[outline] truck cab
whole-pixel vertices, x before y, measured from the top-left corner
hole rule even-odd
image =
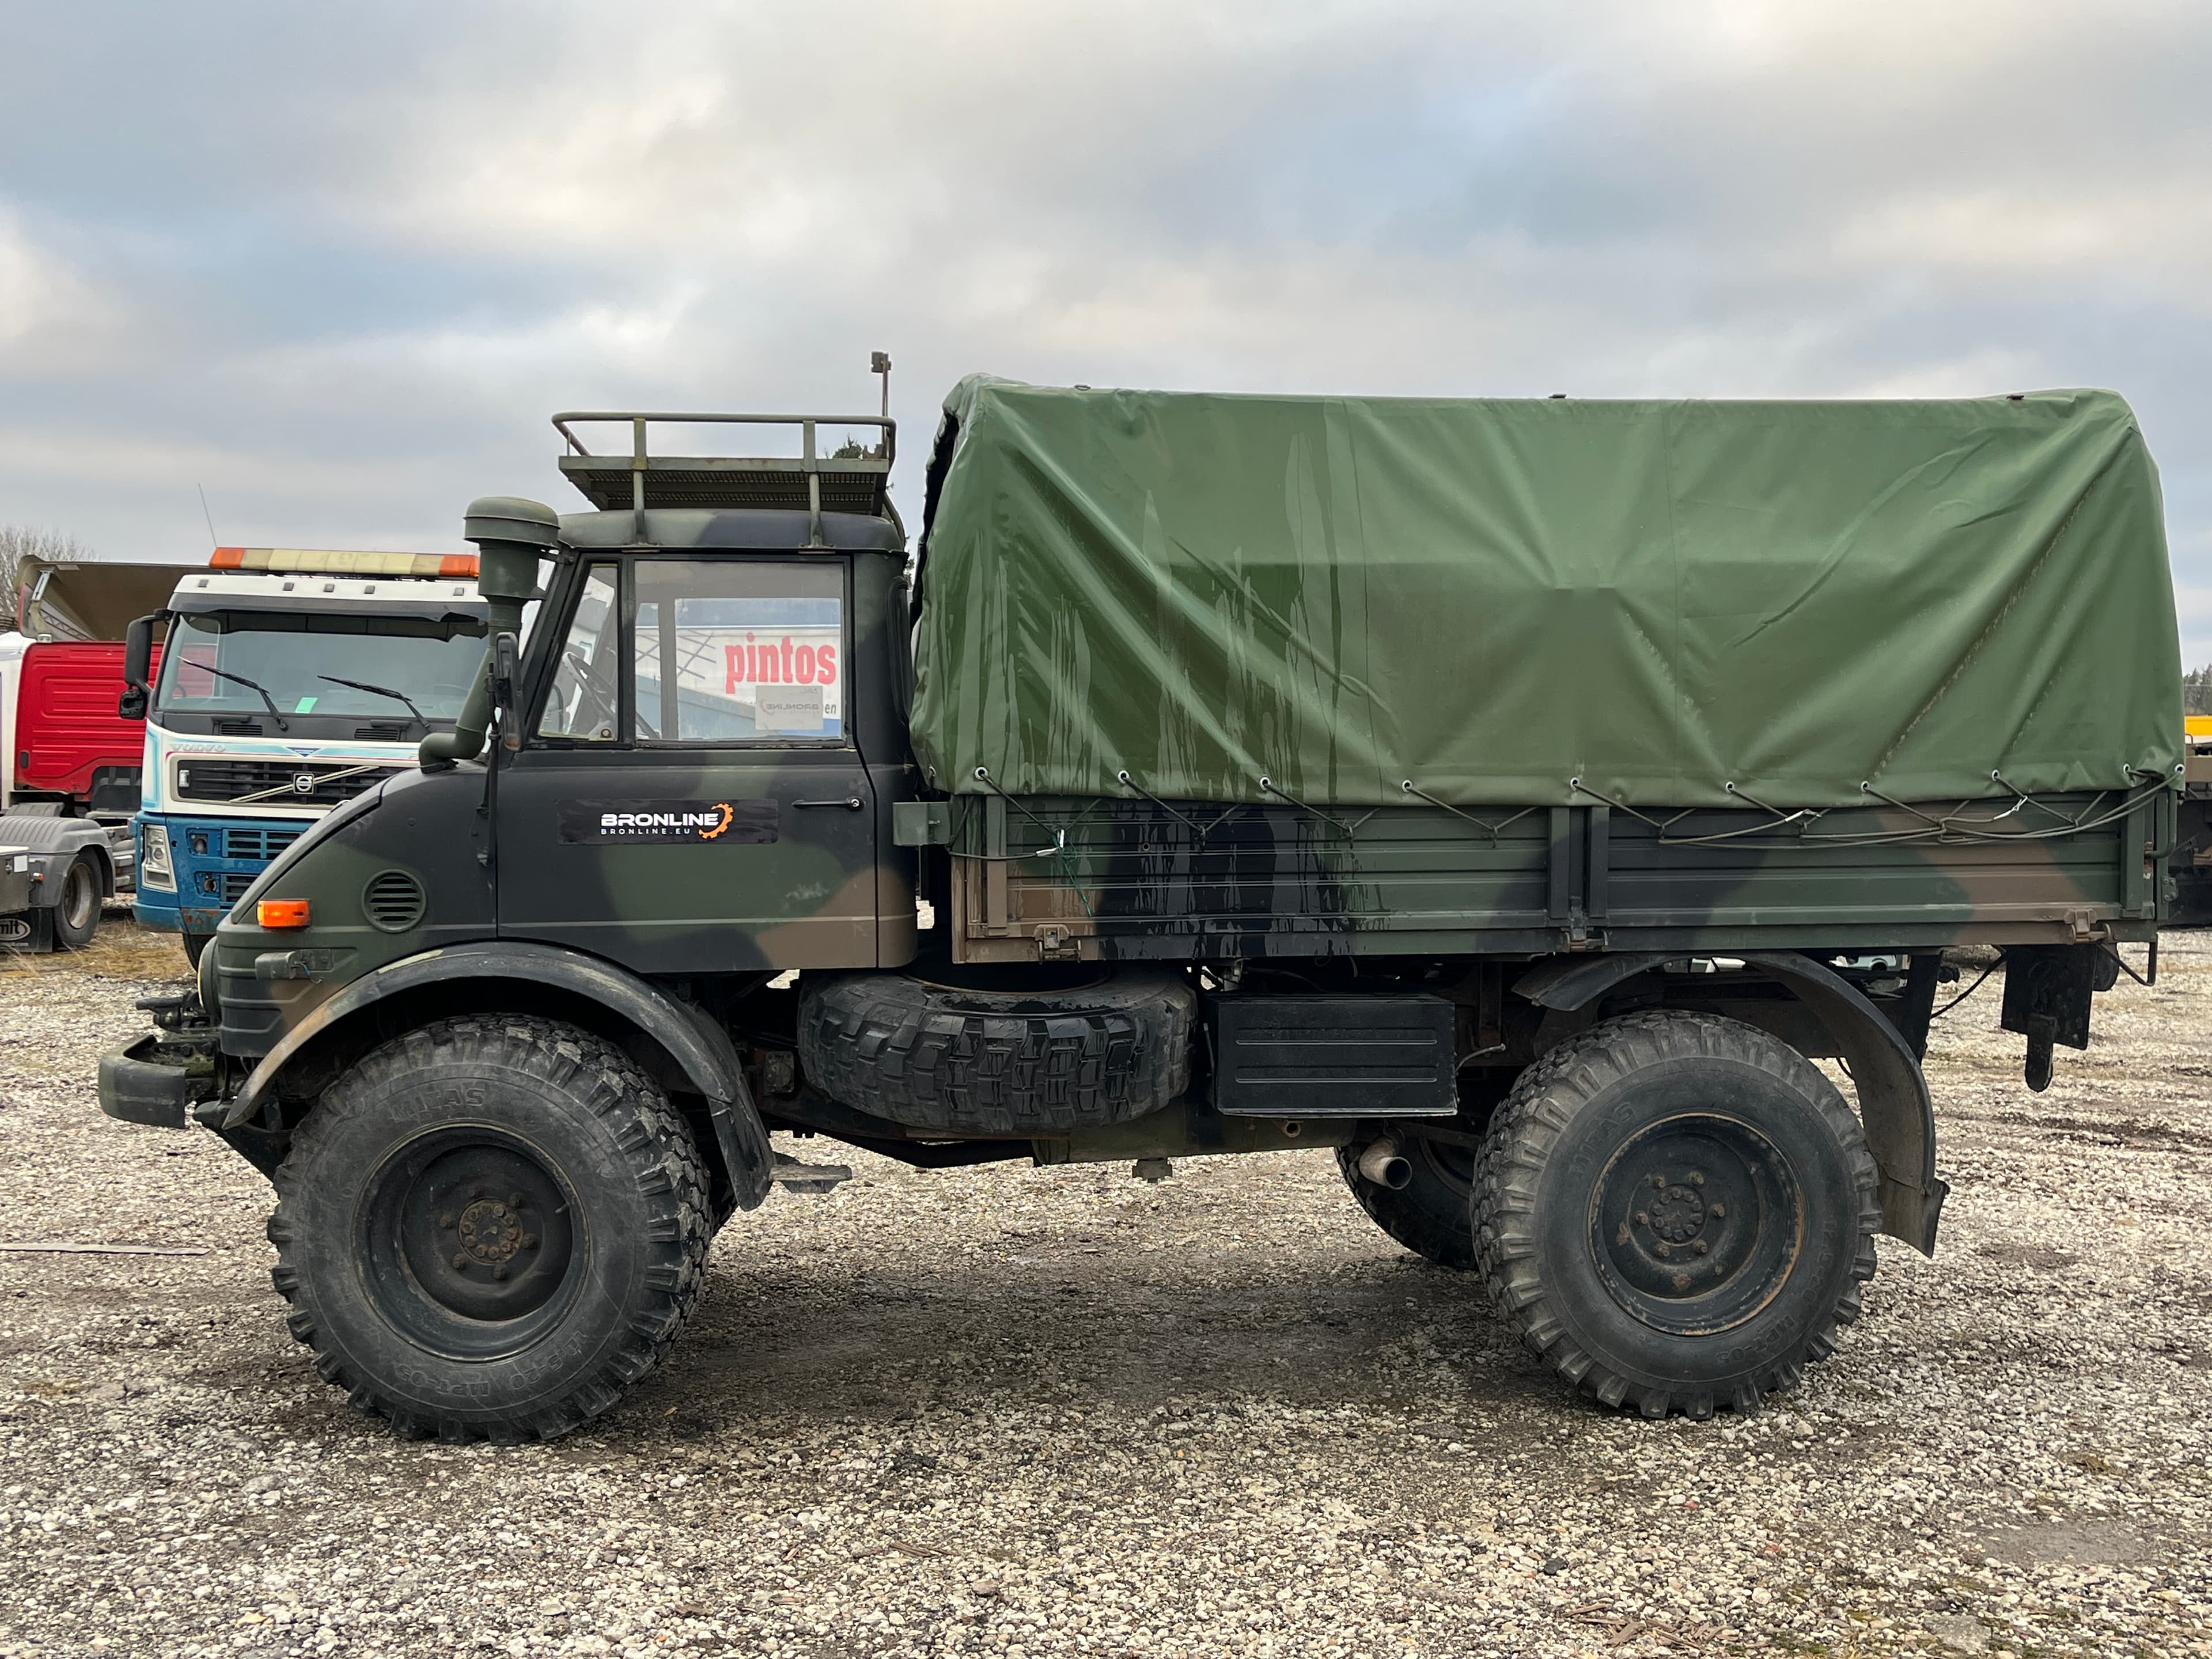
[[[194,962],[226,912],[273,858],[331,808],[414,763],[416,743],[434,731],[450,730],[483,653],[484,606],[476,591],[471,556],[228,548],[178,583],[164,610],[131,623],[125,672],[147,716],[135,837],[141,873],[133,910],[141,925],[179,933]],[[157,660],[151,650],[152,630],[166,623],[167,646]]]

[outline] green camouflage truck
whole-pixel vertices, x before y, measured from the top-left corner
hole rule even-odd
[[[889,419],[588,413],[556,417],[586,512],[487,497],[467,510],[492,636],[459,730],[427,739],[420,764],[331,812],[265,870],[215,935],[193,994],[149,1000],[154,1030],[103,1061],[100,1103],[117,1118],[211,1130],[272,1178],[276,1286],[324,1377],[404,1433],[507,1439],[558,1435],[606,1410],[662,1357],[701,1291],[710,1238],[733,1214],[847,1175],[772,1151],[771,1131],[843,1143],[921,1167],[1116,1161],[1157,1179],[1183,1157],[1308,1148],[1336,1159],[1353,1199],[1394,1239],[1453,1270],[1571,1384],[1650,1417],[1750,1409],[1831,1351],[1875,1268],[1877,1234],[1932,1252],[1944,1192],[1922,1057],[1951,946],[2003,951],[2003,1016],[2039,1089],[2136,942],[2155,947],[2184,776],[2176,627],[2155,473],[2128,406],[2103,392],[1912,403],[1664,403],[1234,397],[1048,388],[975,377],[953,392],[927,464],[924,527],[913,550],[887,494],[895,434]],[[665,453],[675,421],[738,434],[715,456]]]

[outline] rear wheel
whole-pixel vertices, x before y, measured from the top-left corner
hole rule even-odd
[[[1655,1419],[1676,1409],[1702,1419],[1720,1404],[1755,1410],[1765,1392],[1795,1386],[1805,1363],[1832,1352],[1837,1328],[1857,1316],[1861,1284],[1875,1272],[1875,1170],[1857,1121],[1827,1078],[1792,1049],[1752,1026],[1711,1016],[1655,1010],[1605,1022],[1554,1049],[1526,1072],[1496,1116],[1476,1166],[1474,1212],[1479,1261],[1497,1305],[1553,1369],[1608,1405],[1630,1405]]]
[[[688,1128],[659,1086],[619,1050],[579,1029],[541,1018],[485,1015],[441,1021],[394,1039],[344,1074],[305,1121],[275,1179],[280,1200],[268,1228],[279,1255],[274,1283],[293,1305],[289,1329],[318,1353],[317,1370],[362,1412],[387,1419],[398,1431],[450,1440],[550,1438],[600,1414],[653,1368],[675,1338],[702,1286],[709,1234],[707,1179]]]
[[[88,945],[96,934],[101,914],[102,885],[100,872],[93,856],[81,854],[71,862],[64,876],[59,898],[52,911],[52,928],[54,942],[59,948],[81,949]]]
[[[1364,1177],[1357,1169],[1362,1146],[1343,1146],[1336,1152],[1341,1175],[1363,1210],[1376,1224],[1402,1245],[1437,1265],[1459,1271],[1476,1266],[1475,1240],[1471,1213],[1474,1151],[1408,1133],[1394,1137],[1411,1173],[1405,1187],[1395,1188]]]

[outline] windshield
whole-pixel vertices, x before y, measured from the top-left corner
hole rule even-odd
[[[173,618],[161,662],[154,714],[198,716],[249,721],[265,733],[304,716],[321,728],[331,719],[402,726],[395,738],[455,720],[482,659],[485,624],[478,618],[300,612],[179,614]]]

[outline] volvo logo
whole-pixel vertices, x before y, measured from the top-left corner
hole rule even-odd
[[[313,774],[307,772],[295,774],[291,781],[291,787],[295,794],[307,795],[313,793],[317,780]]]

